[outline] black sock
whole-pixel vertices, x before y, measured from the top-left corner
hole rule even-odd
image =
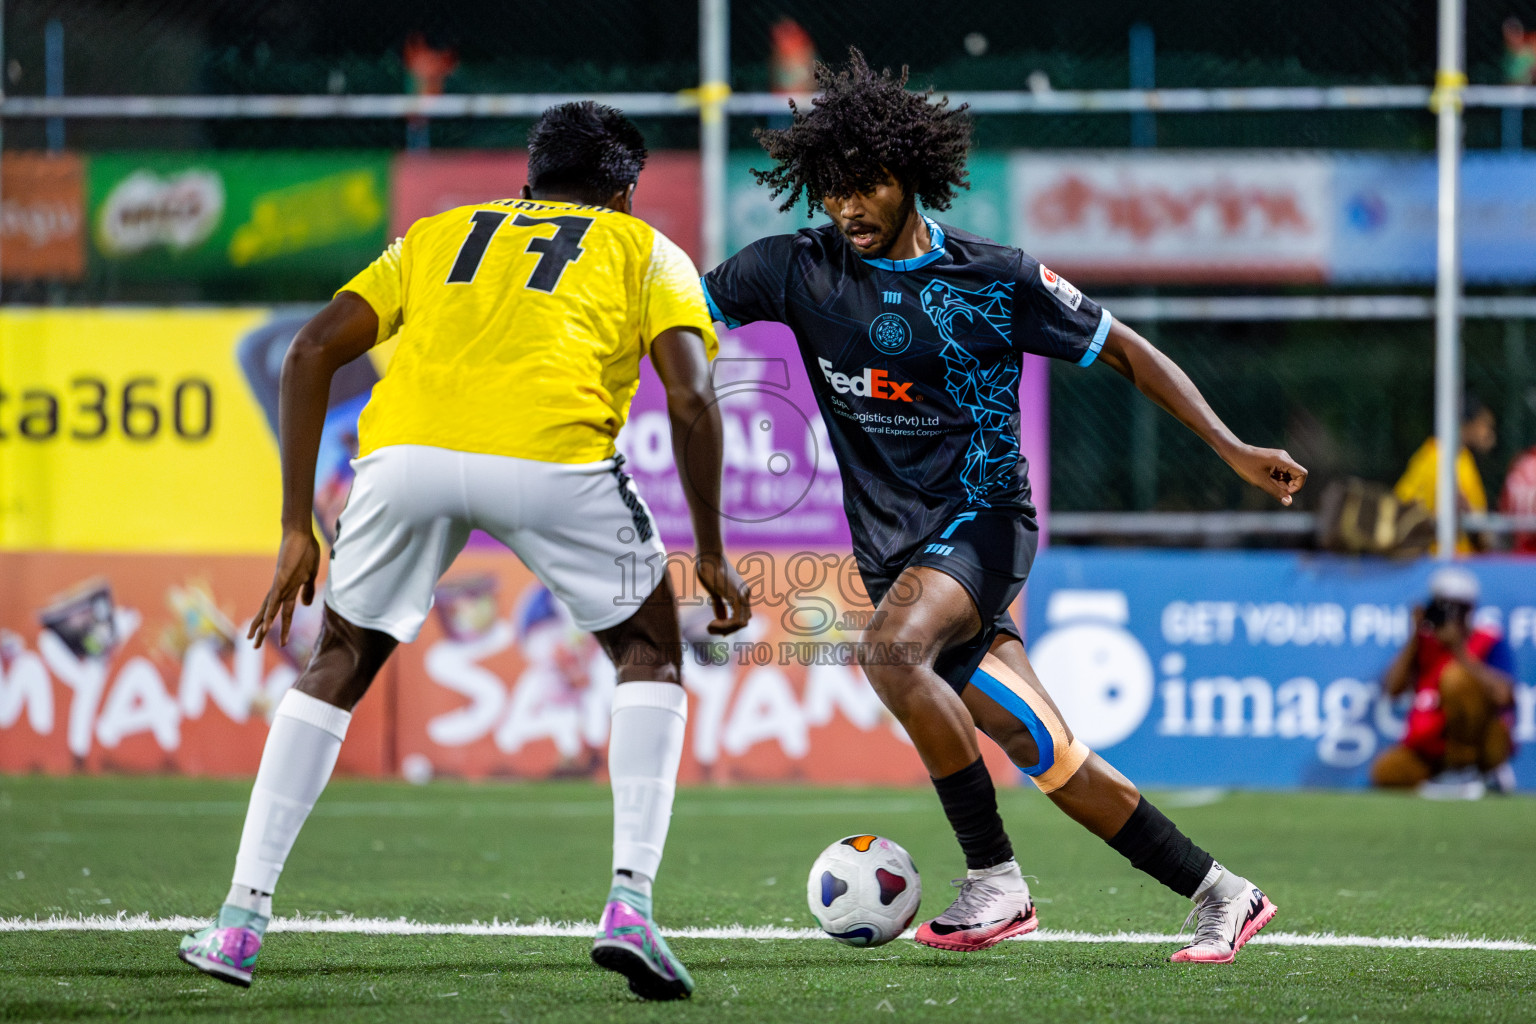
[[[974,870],[993,867],[1012,858],[1013,851],[998,811],[995,788],[982,759],[978,758],[974,763],[946,777],[932,780],[947,816],[966,858],[967,867]]]
[[[1128,859],[1134,867],[1150,875],[1184,897],[1191,899],[1213,865],[1212,856],[1189,840],[1168,818],[1142,797],[1132,815],[1118,833],[1108,841],[1109,845]]]

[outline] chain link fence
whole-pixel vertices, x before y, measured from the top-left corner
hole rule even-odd
[[[404,216],[402,163],[517,150],[530,127],[527,118],[9,118],[4,120],[6,230],[26,233],[39,223],[12,189],[14,160],[52,151],[79,161],[80,266],[68,273],[17,273],[11,234],[1,301],[24,304],[321,302]],[[698,7],[695,0],[573,1],[558,5],[422,4],[353,0],[238,4],[217,0],[9,0],[4,5],[4,80],[7,96],[398,95],[422,88],[454,93],[678,93],[699,87]],[[767,92],[802,79],[809,54],[838,61],[856,43],[875,65],[911,65],[913,86],[963,91],[1425,85],[1435,77],[1435,7],[1377,0],[1342,6],[1320,2],[1232,4],[1206,0],[1152,6],[1120,0],[1069,7],[1045,2],[976,2],[942,12],[915,0],[843,5],[784,0],[732,6],[730,86],[738,92]],[[1322,481],[1346,475],[1391,482],[1432,428],[1433,330],[1424,319],[1129,319],[1184,365],[1221,415],[1247,440],[1289,448]],[[1029,248],[1034,238],[1017,225],[1029,167],[1071,154],[1312,154],[1430,159],[1436,126],[1425,108],[1182,112],[978,114],[972,195],[952,213],[956,223]],[[1052,508],[1062,511],[1205,511],[1264,507],[1201,444],[1110,372],[1052,367]],[[212,230],[227,259],[216,274],[190,250],[158,243],[129,257],[104,250],[100,225],[115,188],[141,170],[161,182],[184,180],[201,166],[223,173],[222,209],[267,207],[283,218],[319,217],[308,248],[287,237],[236,242],[243,223]],[[1498,447],[1479,461],[1490,492],[1496,495],[1511,459],[1536,438],[1536,328],[1527,318],[1470,318],[1464,331],[1467,386],[1500,417]],[[1191,295],[1429,294],[1432,281],[1408,272],[1254,275],[1116,273],[1088,260],[1084,288],[1107,305]],[[641,185],[657,202],[697,208],[697,117],[637,117],[658,160]],[[1475,0],[1468,4],[1467,67],[1473,84],[1511,81],[1510,18],[1536,30],[1536,0]],[[729,249],[765,231],[792,229],[804,220],[775,217],[745,172],[762,161],[751,134],[774,116],[732,116]],[[1466,144],[1472,153],[1497,151],[1528,176],[1523,154],[1536,154],[1536,111],[1473,106],[1466,114]],[[1472,294],[1531,296],[1536,274],[1506,267],[1468,279]],[[344,237],[338,209],[369,226]],[[518,188],[519,163],[509,159],[502,193]],[[1371,218],[1371,207],[1342,204],[1343,216]],[[696,246],[698,225],[667,226]]]
[[[1298,508],[1314,509],[1323,483],[1350,475],[1391,484],[1402,472],[1410,454],[1433,432],[1433,330],[1429,322],[1337,321],[1273,321],[1241,323],[1166,322],[1143,331],[1184,367],[1217,412],[1239,435],[1255,443],[1284,447],[1313,472],[1313,484],[1299,496]],[[1073,372],[1068,366],[1052,373],[1052,506],[1055,511],[1204,511],[1216,509],[1263,510],[1272,506],[1263,495],[1237,480],[1195,436],[1141,398],[1130,384],[1113,374]],[[1498,444],[1492,452],[1477,455],[1480,472],[1495,498],[1511,460],[1536,440],[1536,322],[1513,319],[1468,319],[1463,330],[1466,385],[1498,417]]]

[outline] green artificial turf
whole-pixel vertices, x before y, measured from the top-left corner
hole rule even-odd
[[[592,967],[584,939],[273,933],[248,992],[208,979],[176,961],[174,932],[0,932],[0,1019],[40,1021],[125,1017],[144,1020],[806,1021],[820,1019],[1155,1021],[1536,1021],[1536,952],[1251,946],[1228,968],[1167,965],[1171,944],[1008,943],[979,954],[947,954],[900,941],[868,951],[826,941],[676,939],[672,945],[694,973],[700,990],[688,1004],[642,1004],[629,995],[621,979]],[[1152,795],[1195,840],[1263,886],[1281,909],[1269,932],[1536,940],[1536,801],[1524,798],[1446,804],[1378,794],[1250,793],[1187,806],[1187,794]],[[606,788],[583,783],[485,785],[439,782],[423,787],[344,780],[330,786],[290,858],[276,912],[458,922],[596,919],[609,881],[609,806]],[[173,779],[0,777],[0,918],[128,912],[159,917],[212,914],[227,888],[249,783]],[[925,916],[942,910],[963,864],[931,791],[734,788],[682,791],[656,896],[663,926],[813,926],[805,904],[804,877],[817,851],[842,835],[870,830],[905,844],[923,872]],[[1003,812],[1049,931],[1176,933],[1189,905],[1143,877],[1030,789],[1002,793]]]

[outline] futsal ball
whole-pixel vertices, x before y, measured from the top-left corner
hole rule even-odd
[[[920,876],[908,852],[892,840],[872,835],[854,835],[829,845],[814,861],[807,884],[808,908],[822,928],[836,940],[858,947],[880,946],[899,936],[915,918],[921,898]]]

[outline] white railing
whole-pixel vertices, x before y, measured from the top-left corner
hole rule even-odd
[[[700,89],[675,92],[451,94],[432,96],[402,95],[78,96],[6,96],[0,100],[0,118],[236,119],[241,118],[397,118],[420,117],[465,118],[534,117],[550,106],[578,99],[592,99],[638,116],[698,116],[701,109]],[[1203,89],[959,91],[945,94],[954,103],[968,103],[977,114],[1027,114],[1323,110],[1428,109],[1433,94],[1430,86],[1267,87]],[[785,113],[789,98],[808,104],[813,94],[722,93],[717,101],[728,116],[765,116]],[[1467,86],[1463,93],[1466,107],[1536,107],[1536,86]]]
[[[1069,541],[1106,537],[1154,537],[1166,541],[1198,542],[1205,544],[1233,544],[1252,537],[1284,537],[1292,540],[1313,536],[1318,526],[1317,513],[1294,511],[1267,511],[1175,512],[1143,511],[1139,512],[1052,512],[1049,516],[1049,532],[1053,539]],[[1536,532],[1536,515],[1510,515],[1495,513],[1466,513],[1461,518],[1460,527],[1470,532],[1503,535],[1520,532]]]
[[[1315,320],[1365,321],[1370,320],[1432,320],[1435,313],[1434,299],[1426,295],[1372,295],[1266,296],[1101,296],[1102,304],[1127,322],[1162,321],[1280,321]],[[1476,296],[1462,299],[1461,315],[1468,319],[1536,319],[1536,296]]]

